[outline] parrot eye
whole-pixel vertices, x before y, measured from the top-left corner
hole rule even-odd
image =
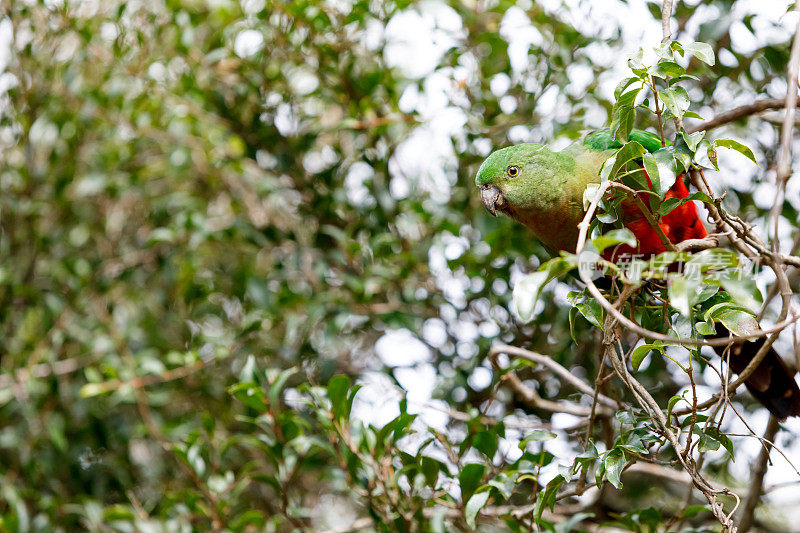
[[[509,177],[516,177],[519,173],[519,167],[515,165],[514,165],[507,167],[507,173]]]

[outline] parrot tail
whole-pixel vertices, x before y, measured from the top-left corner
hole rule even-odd
[[[771,348],[764,358],[745,382],[747,388],[751,395],[779,419],[784,419],[790,416],[800,416],[800,391],[794,377],[794,372],[790,371],[780,356]],[[764,344],[766,339],[762,338],[752,342],[745,342],[730,346],[729,363],[731,370],[738,374],[742,372]],[[724,356],[725,346],[713,348],[720,356]],[[725,331],[725,337],[729,332]]]

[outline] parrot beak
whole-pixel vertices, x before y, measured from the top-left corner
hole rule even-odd
[[[483,186],[480,191],[482,203],[492,216],[497,216],[497,210],[502,210],[505,206],[505,199],[500,189],[495,186]]]

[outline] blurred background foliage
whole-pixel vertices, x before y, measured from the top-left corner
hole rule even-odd
[[[526,407],[492,376],[486,350],[496,338],[548,354],[581,376],[595,375],[597,336],[587,322],[576,323],[577,344],[570,338],[564,284],[546,294],[543,313],[523,327],[506,308],[514,280],[548,256],[522,226],[486,215],[472,186],[477,164],[491,149],[526,140],[566,142],[607,123],[620,56],[660,40],[659,5],[610,1],[608,9],[639,14],[655,32],[633,33],[590,2],[438,2],[165,0],[152,2],[14,1],[1,9],[0,138],[0,528],[11,531],[92,530],[102,531],[277,530],[364,527],[386,530],[471,528],[475,522],[463,504],[479,485],[495,480],[494,503],[529,504],[545,481],[507,481],[555,461],[542,443],[516,446],[534,428],[557,428],[549,413]],[[703,117],[762,96],[783,97],[790,37],[747,10],[746,1],[677,2],[677,37],[712,43],[721,62],[717,66],[691,65],[700,78],[689,91]],[[666,517],[679,511],[686,487],[632,482],[619,493],[608,489],[591,510],[597,521],[625,515],[634,529],[646,527],[642,508],[655,503]],[[728,201],[751,221],[766,214],[757,192],[771,170],[765,165],[729,177]],[[729,127],[765,161],[775,155],[775,123],[756,118]],[[642,377],[663,400],[683,386],[663,363],[652,363]],[[544,398],[562,398],[574,392],[538,370],[522,374]],[[567,431],[557,439],[563,454],[580,452],[579,439]],[[720,454],[710,467],[735,486],[727,456]],[[423,402],[397,402],[416,385],[431,391]],[[392,403],[391,416],[378,420],[370,399]],[[506,523],[482,517],[484,527],[518,528],[513,516]],[[783,214],[796,221],[795,204]],[[561,530],[585,527],[562,521]],[[421,370],[404,381],[402,370]],[[429,42],[421,53],[413,39]]]

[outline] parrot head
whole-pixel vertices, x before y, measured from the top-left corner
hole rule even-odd
[[[537,208],[543,196],[550,196],[555,190],[547,191],[549,183],[554,186],[558,167],[558,154],[542,145],[529,143],[507,147],[492,153],[482,164],[476,177],[476,184],[479,189],[483,205],[493,216],[497,216],[497,212],[502,212],[514,218],[515,213]]]

